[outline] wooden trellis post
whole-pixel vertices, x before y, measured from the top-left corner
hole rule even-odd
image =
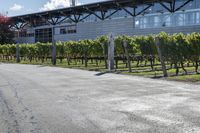
[[[56,42],[54,37],[55,33],[55,28],[53,25],[52,30],[52,64],[55,65],[56,65]]]
[[[16,62],[19,63],[20,61],[20,51],[19,44],[16,44]]]
[[[114,37],[112,33],[110,34],[109,35],[108,51],[108,67],[109,71],[115,70],[114,69]]]
[[[132,72],[131,66],[131,62],[128,51],[128,42],[127,41],[123,41],[123,45],[125,50],[125,55],[127,60],[129,71],[130,72]]]
[[[166,68],[165,62],[160,48],[160,41],[158,37],[155,38],[155,42],[157,49],[158,55],[161,63],[162,69],[164,76],[164,77],[168,77],[168,74]]]

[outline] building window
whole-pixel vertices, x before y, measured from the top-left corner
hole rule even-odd
[[[200,22],[200,12],[196,12],[196,23],[199,24]]]
[[[46,28],[44,29],[36,29],[35,32],[35,42],[40,42],[44,43],[48,42],[52,42],[52,28]]]
[[[186,19],[186,24],[188,25],[195,24],[195,20],[196,14],[195,16],[196,12],[190,12],[185,14],[186,16],[185,15]]]
[[[172,26],[172,22],[171,15],[164,15],[163,18],[162,22],[163,20],[162,24],[162,27],[171,27]]]
[[[69,25],[65,27],[61,27],[60,30],[60,34],[72,34],[77,32],[77,28],[76,25]]]
[[[174,17],[175,25],[178,26],[183,26],[185,21],[183,20],[185,20],[184,17],[186,15],[182,14],[175,14]]]
[[[154,22],[154,27],[161,27],[161,23],[163,23],[161,21],[162,17],[160,16],[154,16],[154,20],[153,24]]]
[[[34,33],[28,33],[27,32],[26,37],[34,37]]]
[[[60,30],[60,34],[66,34],[67,33],[65,28],[61,28]]]
[[[70,34],[76,33],[76,25],[69,25],[71,26],[67,26],[67,33]]]
[[[32,32],[30,32],[24,29],[25,30],[16,31],[18,30],[14,31],[15,37],[34,37],[34,33]]]

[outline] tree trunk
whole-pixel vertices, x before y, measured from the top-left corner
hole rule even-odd
[[[181,61],[181,66],[183,70],[185,73],[186,75],[187,73],[187,71],[184,67],[183,61],[182,63]]]
[[[179,73],[179,68],[177,64],[178,63],[175,63],[176,75],[177,77]]]
[[[125,50],[126,61],[127,60],[126,66],[128,66],[128,69],[130,70],[128,70],[130,74],[132,72],[131,63],[131,62],[128,51],[127,46],[128,48],[128,43],[129,42],[125,41],[123,43]]]
[[[117,70],[118,68],[118,59],[116,57],[115,62],[115,66]]]
[[[96,59],[96,66],[100,66],[98,64],[98,59]]]
[[[88,66],[88,62],[87,53],[84,54],[85,65],[86,69]]]
[[[199,65],[197,60],[195,63],[195,71],[198,75],[199,74],[198,69]]]
[[[70,66],[70,58],[68,56],[67,59],[68,66]]]
[[[154,70],[153,63],[153,61],[151,59],[150,64],[152,71]]]

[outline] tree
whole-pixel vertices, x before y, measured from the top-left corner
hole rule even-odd
[[[13,31],[10,30],[9,25],[11,24],[11,20],[7,17],[0,14],[0,42],[1,46],[3,44],[9,44],[15,42],[13,41],[14,35]]]

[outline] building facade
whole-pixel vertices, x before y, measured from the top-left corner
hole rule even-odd
[[[114,9],[107,10],[106,13],[108,14],[112,14],[108,19],[100,20],[96,14],[92,14],[79,22],[73,22],[72,20],[68,19],[58,24],[52,25],[45,21],[39,21],[38,19],[36,26],[32,26],[28,25],[25,26],[21,29],[16,31],[16,35],[15,38],[16,42],[21,43],[49,42],[51,42],[53,34],[55,40],[58,41],[81,40],[82,39],[93,39],[99,36],[105,35],[111,33],[111,32],[115,35],[141,35],[156,34],[162,31],[164,31],[171,34],[176,33],[182,32],[186,34],[193,32],[200,32],[200,0],[192,0],[188,1],[184,0],[176,0],[176,5],[175,5],[178,10],[174,12],[170,12],[159,3],[155,3],[151,6],[147,8],[146,5],[141,5],[136,9],[143,12],[136,16],[132,16],[130,13],[135,9],[127,7],[123,10],[119,10],[114,13]],[[54,27],[54,33],[52,30]]]

